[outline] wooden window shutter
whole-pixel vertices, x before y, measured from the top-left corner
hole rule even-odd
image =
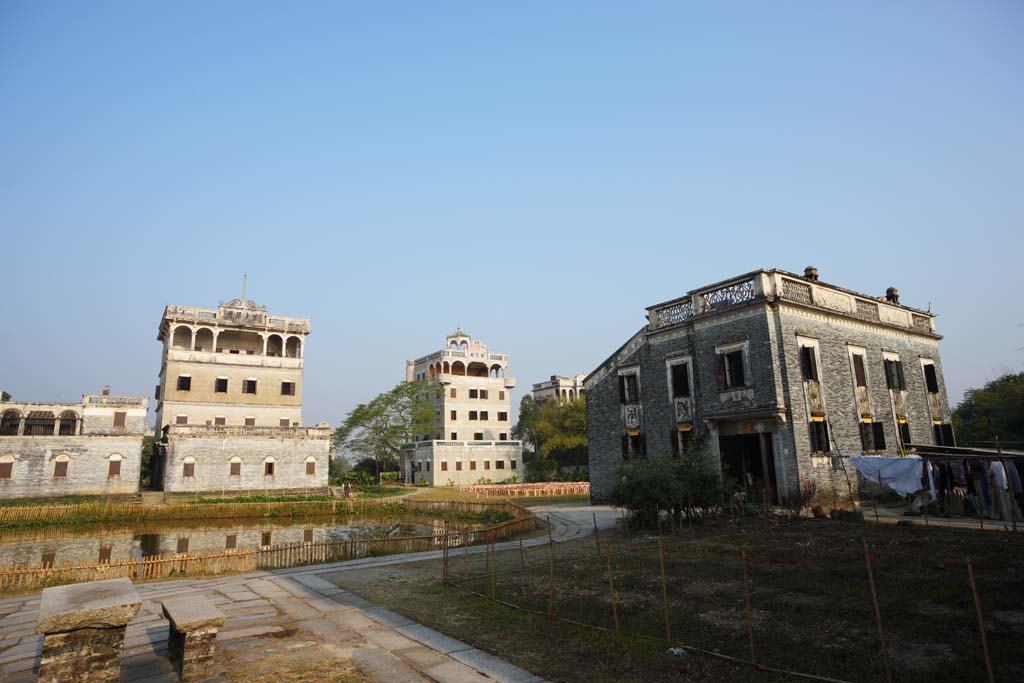
[[[859,354],[855,354],[852,356],[853,362],[856,386],[861,387],[866,387],[866,375],[863,356]]]
[[[194,477],[195,469],[195,463],[183,463],[183,477],[189,478]]]
[[[68,469],[68,461],[56,461],[54,469],[54,478],[63,478],[67,477]]]
[[[312,543],[314,540],[314,529],[304,529],[303,534],[303,543]]]
[[[865,451],[872,451],[876,450],[874,443],[873,432],[873,423],[862,423],[860,425],[860,436],[862,444],[862,449]]]
[[[879,422],[872,423],[873,435],[873,439],[875,450],[880,451],[886,450],[886,443],[884,427],[883,423]]]
[[[248,417],[244,418],[244,426],[255,426],[255,418],[253,417]]]
[[[895,388],[894,376],[893,361],[887,359],[883,361],[884,367],[884,371],[887,388],[891,390]]]
[[[316,462],[305,462],[305,469],[306,475],[315,475],[316,471]]]
[[[897,385],[900,390],[905,390],[906,386],[904,373],[902,361],[896,360],[894,364],[896,371]]]
[[[189,548],[189,537],[181,537],[177,539],[176,550],[178,554],[183,554],[188,552]]]
[[[725,354],[720,353],[716,355],[716,377],[719,388],[726,388],[726,365]]]
[[[11,479],[13,472],[13,462],[4,462],[0,464],[0,479]]]
[[[629,450],[629,438],[626,434],[621,437],[621,444],[622,456],[624,460],[629,459],[630,455]]]
[[[924,367],[924,371],[927,388],[928,393],[938,393],[939,391],[935,366],[932,364],[926,364]]]
[[[817,380],[818,378],[816,366],[816,362],[813,348],[809,346],[800,346],[800,357],[802,374],[805,381]]]
[[[818,432],[815,422],[809,422],[808,425],[809,433],[810,449],[812,453],[820,452],[818,441]]]
[[[111,559],[112,551],[111,546],[101,546],[99,549],[98,563],[102,564],[109,563]]]
[[[626,402],[626,381],[624,375],[618,375],[618,381],[619,391],[620,403],[625,404]]]
[[[229,550],[236,549],[237,545],[237,534],[227,534],[226,536],[225,549]]]
[[[671,430],[670,434],[671,450],[673,458],[680,458],[680,453],[679,438],[677,430]]]
[[[114,414],[114,427],[118,429],[126,429],[126,412],[122,411],[116,411]]]
[[[943,445],[942,432],[941,425],[933,425],[933,437],[935,445]]]
[[[121,460],[110,460],[108,466],[108,478],[115,478],[120,477],[121,473]]]
[[[241,472],[241,462],[231,462],[229,469],[229,476],[240,476]]]
[[[904,445],[912,442],[909,428],[909,424],[906,422],[904,422],[899,425],[900,429],[901,438],[903,441]]]

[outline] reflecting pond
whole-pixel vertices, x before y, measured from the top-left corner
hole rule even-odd
[[[376,538],[430,535],[441,532],[444,523],[441,519],[423,515],[401,517],[371,517],[349,516],[273,519],[269,518],[217,519],[201,522],[149,522],[138,525],[93,525],[73,528],[61,527],[0,532],[0,565],[94,561],[100,562],[189,553],[222,551],[227,549],[252,550],[267,546],[314,542],[358,540]]]

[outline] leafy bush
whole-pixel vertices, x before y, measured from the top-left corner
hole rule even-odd
[[[730,495],[735,489],[735,484],[727,479],[723,480],[711,459],[702,454],[691,453],[679,460],[658,459],[630,463],[620,471],[620,479],[611,490],[609,498],[613,505],[625,507],[642,526],[652,526],[657,523],[659,510],[668,510],[678,513],[686,509],[692,519],[694,509],[718,506],[723,497]]]
[[[382,482],[397,482],[399,479],[399,472],[395,471],[390,471],[386,472],[382,472],[380,476]]]

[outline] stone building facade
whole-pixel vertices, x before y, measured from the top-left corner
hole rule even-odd
[[[80,403],[44,403],[3,401],[0,405],[0,498],[27,498],[65,496],[103,496],[133,494],[138,492],[143,438],[147,428],[148,398],[133,396],[111,396],[107,387],[101,395],[86,394]]]
[[[155,486],[169,493],[285,491],[323,490],[327,487],[330,430],[325,423],[315,427],[303,427],[301,414],[305,343],[311,327],[309,320],[269,314],[264,307],[244,298],[220,303],[216,310],[167,305],[160,322],[157,339],[163,343],[157,398],[157,450],[152,478]]]
[[[492,353],[485,344],[458,329],[447,337],[444,349],[406,363],[406,381],[435,380],[441,385],[439,391],[431,396],[437,416],[437,433],[417,435],[417,441],[406,448],[403,467],[407,481],[424,481],[432,485],[468,485],[483,480],[504,481],[515,477],[522,482],[524,474],[521,442],[511,439],[511,393],[516,381],[507,375],[508,361],[506,354]]]
[[[758,270],[647,308],[648,322],[586,379],[591,488],[594,501],[605,501],[624,463],[640,458],[674,458],[698,451],[710,453],[725,474],[742,486],[750,499],[780,503],[813,486],[830,498],[834,489],[842,498],[856,489],[856,475],[840,456],[860,453],[894,455],[908,444],[953,443],[949,408],[932,313],[900,305],[898,293],[891,287],[885,298],[875,298],[818,281],[816,269],[808,267],[803,277],[781,270]]]
[[[534,400],[539,403],[550,400],[573,401],[585,394],[584,381],[587,375],[577,374],[572,378],[555,375],[550,376],[549,380],[533,384],[532,393]]]

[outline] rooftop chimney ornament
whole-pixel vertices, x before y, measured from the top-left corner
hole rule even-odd
[[[805,279],[816,282],[819,280],[817,268],[811,265],[806,267],[804,271],[804,275]]]
[[[885,297],[887,302],[894,304],[899,304],[899,296],[898,289],[894,287],[887,288]]]

